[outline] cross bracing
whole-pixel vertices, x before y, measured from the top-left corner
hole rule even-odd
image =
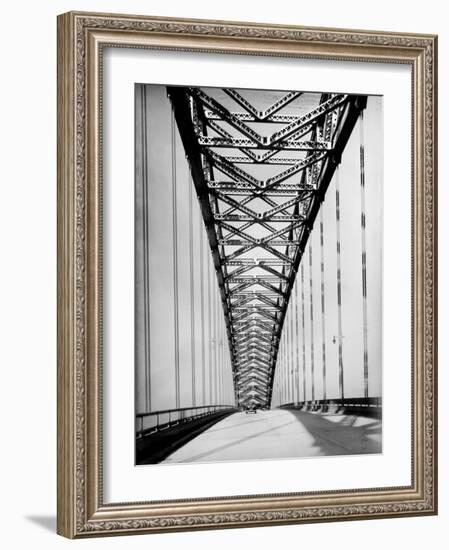
[[[366,105],[366,97],[341,94],[311,94],[296,92],[274,92],[184,87],[168,87],[168,93],[189,164],[209,240],[221,295],[233,370],[236,398],[240,405],[252,403],[270,405],[280,338],[291,292],[307,241],[326,191],[359,115]]]

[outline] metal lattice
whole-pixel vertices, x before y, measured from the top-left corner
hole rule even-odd
[[[190,167],[209,239],[221,294],[231,356],[237,401],[241,405],[255,403],[265,406],[270,404],[274,373],[282,328],[291,292],[304,249],[327,188],[360,112],[366,106],[366,97],[341,94],[311,94],[295,92],[240,91],[233,89],[207,89],[187,87],[168,87],[168,92]]]

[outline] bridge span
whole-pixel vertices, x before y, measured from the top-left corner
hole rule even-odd
[[[382,98],[344,93],[261,90],[140,84],[135,87],[135,398],[136,464],[285,458],[381,452],[382,370],[382,314],[383,166]]]

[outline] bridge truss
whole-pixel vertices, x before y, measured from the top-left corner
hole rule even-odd
[[[236,398],[239,405],[270,405],[276,363],[282,329],[296,274],[310,233],[329,184],[360,113],[366,105],[366,97],[341,94],[317,94],[209,88],[168,87],[167,90],[189,164],[209,240],[221,295],[232,363]]]

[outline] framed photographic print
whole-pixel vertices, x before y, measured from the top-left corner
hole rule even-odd
[[[436,397],[436,36],[70,12],[58,17],[58,533],[73,538],[91,536],[433,514],[437,512]]]

